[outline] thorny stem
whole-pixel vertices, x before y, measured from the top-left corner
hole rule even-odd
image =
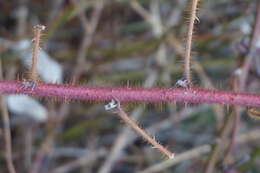
[[[88,49],[90,45],[102,11],[103,6],[103,2],[96,4],[90,18],[90,21],[88,21],[86,16],[85,15],[84,10],[80,12],[80,9],[77,8],[76,4],[74,4],[77,11],[79,11],[79,17],[81,20],[82,24],[84,27],[84,37],[81,44],[77,58],[77,63],[75,69],[72,73],[73,79],[72,83],[75,83],[83,72],[84,71],[82,67],[86,63],[85,56],[87,53]],[[32,168],[31,172],[37,172],[41,166],[42,163],[45,156],[50,154],[54,140],[59,130],[61,125],[63,124],[62,122],[65,118],[69,108],[66,102],[64,102],[59,109],[60,110],[57,112],[53,110],[54,113],[60,115],[55,120],[54,124],[55,128],[51,128],[49,135],[44,141],[41,147],[36,155],[35,163],[32,165],[36,165]],[[75,3],[77,2],[75,1],[71,1]],[[49,146],[51,147],[46,147]]]
[[[136,122],[131,119],[124,110],[120,107],[120,103],[118,102],[115,109],[115,113],[127,124],[132,128],[141,136],[147,141],[155,148],[157,149],[162,153],[166,155],[169,159],[173,159],[174,157],[174,153],[173,153],[166,148],[160,144],[153,138],[146,133],[145,130],[144,130],[138,126]]]
[[[186,80],[191,84],[191,57],[192,41],[194,26],[195,20],[199,20],[198,19],[196,16],[197,5],[199,0],[192,0],[192,5],[191,14],[190,18],[188,31],[187,38],[185,54],[184,63],[184,71]]]
[[[38,83],[37,87],[33,91],[29,88],[24,88],[23,82],[19,81],[0,81],[0,94],[29,94],[37,96],[50,97],[65,99],[85,100],[104,101],[108,101],[116,97],[120,102],[173,102],[196,103],[215,103],[231,105],[235,105],[256,107],[260,107],[260,95],[256,94],[244,93],[239,93],[230,91],[214,90],[209,90],[195,87],[181,88],[130,88],[128,87],[114,88],[79,86],[54,84]]]
[[[40,48],[40,41],[41,33],[44,29],[45,31],[45,26],[41,25],[37,25],[33,27],[34,31],[34,37],[33,39],[34,43],[32,55],[32,64],[30,74],[30,80],[35,83],[37,82],[37,61],[38,55]]]

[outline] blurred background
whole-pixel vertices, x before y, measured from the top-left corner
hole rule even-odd
[[[50,99],[19,95],[2,96],[1,116],[9,114],[12,144],[12,154],[14,166],[17,173],[80,173],[110,173],[155,172],[196,173],[200,172],[253,173],[260,172],[260,140],[259,122],[249,117],[250,113],[247,108],[218,105],[161,103],[152,104],[142,103],[123,104],[124,110],[143,128],[171,151],[176,152],[176,159],[169,160],[141,138],[114,114],[103,109],[105,103]],[[41,81],[54,83],[75,84],[96,86],[160,87],[176,87],[175,82],[183,78],[183,57],[191,4],[191,0],[33,0],[2,0],[0,4],[0,40],[1,80],[27,79],[31,60],[33,33],[33,26],[41,24],[46,26],[41,38],[41,48],[37,69]],[[259,93],[260,62],[259,56],[260,46],[259,41],[252,42],[252,37],[260,34],[254,31],[256,21],[260,21],[256,15],[259,10],[257,0],[200,0],[193,40],[192,67],[193,85],[210,89],[232,90]],[[6,162],[6,147],[4,138],[3,123],[1,118],[0,141],[0,172],[9,172]],[[249,54],[252,58],[253,64],[249,70],[247,79],[244,87],[238,87],[242,66]],[[260,113],[256,108],[252,108],[256,115]],[[254,47],[254,56],[248,52]]]

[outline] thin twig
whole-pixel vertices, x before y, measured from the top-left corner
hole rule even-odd
[[[117,161],[120,156],[122,157],[122,150],[133,143],[139,136],[126,126],[121,130],[122,132],[116,140],[115,143],[112,148],[108,158],[105,163],[102,167],[103,169],[100,170],[99,173],[104,173],[111,172],[111,166]],[[161,121],[146,128],[145,131],[149,132],[150,134],[154,134],[156,131],[170,128],[173,124],[178,123],[175,121],[172,115],[170,119],[168,118]],[[205,109],[206,105],[203,106],[199,108],[192,108],[184,109],[176,114],[180,114],[181,120],[177,120],[182,121],[188,118],[190,114],[194,114],[194,112],[198,112],[201,111],[202,107]],[[131,119],[133,119],[136,121],[137,116],[140,116],[141,112],[143,112],[144,107],[139,106],[132,114]]]
[[[229,115],[224,123],[223,128],[220,133],[219,138],[219,139],[215,145],[213,147],[212,152],[210,156],[207,164],[205,169],[205,173],[210,173],[214,172],[215,167],[219,157],[221,153],[221,150],[224,146],[227,136],[230,131],[230,124],[231,124],[233,120],[233,116],[231,116]]]
[[[105,161],[101,168],[96,172],[101,173],[107,173],[111,172],[112,169],[114,164],[118,161],[121,156],[123,152],[123,149],[127,147],[133,140],[133,134],[135,133],[132,133],[131,129],[126,126],[123,128],[122,128],[121,132],[118,136],[114,143],[112,148]],[[155,84],[158,79],[158,72],[156,71],[152,73],[148,73],[148,74],[143,84],[144,87],[151,87]],[[132,111],[131,115],[131,119],[135,121],[137,121],[145,110],[143,106],[140,105]]]
[[[171,166],[186,160],[195,158],[202,155],[203,154],[208,153],[210,151],[211,147],[210,145],[204,145],[197,147],[185,152],[180,154],[175,157],[175,159],[171,160],[167,160],[154,165],[144,170],[139,172],[140,173],[150,173],[161,172],[167,168]]]
[[[224,154],[223,164],[224,163],[228,163],[226,162],[229,158],[229,157],[233,150],[234,149],[235,141],[237,134],[239,127],[238,129],[240,122],[240,112],[241,112],[239,107],[235,106],[231,109],[234,111],[232,116],[234,116],[234,120],[232,126],[230,139],[226,150]]]
[[[115,113],[128,125],[132,128],[141,136],[147,141],[155,148],[157,149],[162,153],[166,155],[169,159],[173,159],[174,157],[174,153],[173,153],[160,144],[153,138],[148,135],[144,130],[137,125],[137,123],[130,118],[129,117],[125,111],[121,108],[119,101],[112,100],[108,105],[105,106],[110,106],[110,105],[112,101],[112,107],[110,108],[115,108]]]
[[[198,2],[200,0],[192,0],[191,14],[190,16],[188,32],[187,37],[186,47],[185,51],[184,66],[184,72],[186,80],[191,84],[191,56],[192,42],[193,32],[194,28],[195,20],[199,20],[198,19],[196,15],[197,8]]]
[[[34,37],[33,39],[34,43],[32,55],[32,62],[30,74],[30,80],[35,83],[37,82],[37,62],[38,54],[40,50],[40,45],[41,33],[44,29],[45,31],[45,26],[41,25],[36,25],[36,27],[35,25],[33,29],[34,31]]]
[[[257,53],[256,49],[259,47],[260,33],[260,1],[258,1],[257,4],[257,11],[254,28],[253,31],[252,38],[251,36],[250,49],[248,54],[245,58],[245,61],[242,67],[242,73],[240,77],[240,90],[243,91],[245,90],[246,82],[248,75],[250,67],[252,64],[252,60],[255,58],[253,57],[258,58],[258,56],[255,56]]]
[[[121,155],[123,150],[132,140],[133,133],[131,133],[130,129],[126,127],[121,130],[123,131],[118,135],[118,136],[114,143],[110,153],[109,155],[102,166],[99,170],[98,173],[110,173],[113,166],[117,161]],[[145,9],[136,1],[131,1],[131,5],[133,9],[143,17],[151,26],[154,34],[157,34],[154,36],[159,37],[162,33],[162,27],[157,25],[162,22],[157,20],[162,20],[158,15],[158,13],[153,15],[154,16],[158,16],[157,18],[154,17],[152,18],[152,14]],[[150,68],[152,67],[148,67],[148,70],[152,70],[151,71],[147,76],[143,85],[145,87],[152,87],[158,79],[158,72]],[[136,121],[139,119],[144,109],[142,106],[138,106],[133,112],[131,118],[132,119]],[[159,61],[159,59],[163,59],[163,55],[165,58],[166,54],[162,53],[165,52],[165,48],[164,50],[161,49],[165,46],[159,46],[159,47],[156,53],[157,55],[156,57],[155,55],[156,63],[160,62]],[[155,20],[151,20],[153,19],[157,19]],[[154,31],[157,30],[157,32]],[[154,28],[156,27],[157,29]]]
[[[119,159],[122,156],[124,148],[126,148],[133,140],[133,134],[134,134],[132,130],[126,126],[124,126],[121,131],[121,132],[117,137],[112,147],[110,152],[109,152],[108,156],[104,162],[101,167],[97,172],[100,173],[110,173],[114,165]],[[138,119],[144,110],[144,108],[140,106],[139,107],[135,109],[131,115],[132,115],[131,118],[136,120],[137,119]]]
[[[200,63],[195,59],[193,60],[194,68],[195,72],[199,75],[203,84],[204,88],[212,89],[216,89],[215,88],[212,82],[205,72],[205,71]],[[176,52],[178,54],[182,57],[184,57],[184,50],[182,46],[173,34],[169,34],[169,39],[168,39],[170,44]],[[221,123],[222,125],[224,114],[224,109],[221,105],[215,104],[214,103],[213,108],[214,112],[216,113],[217,125],[217,126],[219,130]]]
[[[73,170],[79,168],[77,167],[88,165],[99,158],[99,157],[103,156],[107,153],[106,151],[101,149],[102,150],[92,151],[84,156],[81,157],[77,159],[70,162],[68,162],[54,169],[49,171],[49,173],[65,173]]]
[[[139,4],[136,0],[132,0],[131,2],[130,0],[131,7],[140,15],[148,22],[150,23],[152,21],[150,12],[141,6],[140,3]]]
[[[87,65],[86,58],[87,54],[93,40],[94,35],[98,25],[99,20],[101,16],[104,5],[104,3],[105,2],[101,1],[94,6],[94,10],[91,15],[90,21],[89,22],[86,16],[85,17],[84,11],[78,12],[79,18],[83,27],[84,27],[84,31],[83,38],[80,45],[80,49],[79,49],[76,62],[76,66],[73,71],[72,74],[73,79],[72,84],[74,84],[77,82],[78,82],[80,75],[85,71],[86,63]],[[75,9],[79,11],[81,11],[76,3],[76,1],[71,1],[74,2]]]
[[[194,148],[190,150],[176,155],[174,159],[170,160],[163,161],[145,169],[138,173],[145,173],[162,172],[168,168],[181,162],[186,160],[195,158],[207,153],[211,151],[210,150],[211,146],[206,144],[206,145],[199,146]],[[238,136],[235,141],[235,143],[239,144],[243,144],[247,142],[253,141],[259,139],[260,137],[259,129],[255,129]],[[225,142],[224,142],[225,144],[227,143]]]
[[[101,15],[102,10],[103,6],[103,1],[98,2],[100,3],[95,4],[93,13],[92,14],[89,22],[87,22],[87,20],[83,10],[75,9],[80,11],[79,14],[82,24],[84,27],[84,37],[80,46],[80,49],[77,58],[77,64],[74,71],[72,73],[72,77],[73,75],[74,79],[73,83],[75,83],[78,79],[80,75],[84,72],[81,67],[82,67],[82,65],[86,64],[85,56],[92,40],[96,28]],[[36,160],[35,158],[34,165],[35,165],[31,171],[32,172],[37,172],[40,168],[42,161],[44,158],[44,156],[49,155],[56,136],[58,133],[62,124],[66,116],[69,111],[69,107],[67,103],[65,101],[60,107],[58,113],[54,113],[57,112],[51,108],[49,108],[53,110],[53,114],[60,115],[55,119],[54,126],[56,126],[52,128],[46,138],[43,142],[41,146],[36,155]],[[77,7],[76,2],[77,1],[71,1],[74,2],[75,7]]]
[[[53,137],[54,133],[50,133],[46,138],[43,143],[42,143],[40,148],[38,152],[36,153],[36,157],[32,165],[32,167],[30,173],[38,173],[41,169],[40,170],[42,163],[44,156],[45,158],[46,153],[49,153],[51,149],[51,146],[53,141]],[[53,132],[52,130],[51,132]]]
[[[224,158],[223,163],[229,159],[229,155],[230,155],[234,147],[235,143],[236,136],[239,128],[240,120],[241,108],[237,106],[232,106],[233,113],[232,116],[234,116],[234,120],[232,125],[231,135],[226,151],[224,155]],[[234,75],[234,77],[232,85],[234,91],[239,91],[239,77],[238,75]]]

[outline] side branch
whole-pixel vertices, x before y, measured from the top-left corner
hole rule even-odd
[[[88,100],[101,101],[108,101],[115,98],[121,102],[173,102],[196,103],[215,103],[232,105],[247,106],[256,107],[260,106],[260,95],[255,94],[243,93],[237,93],[229,91],[208,90],[195,87],[183,88],[129,88],[123,87],[119,88],[79,86],[38,83],[37,87],[33,88],[25,86],[23,82],[17,81],[0,81],[0,94],[27,94],[37,96],[50,97],[54,97],[64,99]]]
[[[196,15],[197,8],[198,2],[200,0],[192,0],[191,14],[190,17],[188,30],[187,37],[185,52],[184,67],[184,74],[187,81],[191,84],[191,58],[192,42],[193,32],[194,28],[195,20],[199,20],[198,19]]]

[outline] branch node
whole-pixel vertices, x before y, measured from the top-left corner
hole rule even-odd
[[[46,26],[38,24],[39,25],[36,25],[32,28],[37,29],[42,30],[42,31],[46,29]]]
[[[173,152],[170,156],[169,154],[169,159],[173,159],[175,156],[175,154]]]
[[[107,111],[111,110],[115,108],[119,108],[120,106],[119,100],[118,102],[116,99],[112,99],[109,103],[104,106],[106,111]]]
[[[37,86],[37,83],[33,81],[31,81],[23,80],[22,82],[22,86],[18,89],[20,90],[24,90],[31,89],[32,92]]]
[[[199,24],[200,22],[200,21],[199,17],[195,15],[195,19]]]
[[[176,87],[180,87],[187,88],[191,86],[190,82],[186,79],[179,79],[175,84],[174,86]]]

